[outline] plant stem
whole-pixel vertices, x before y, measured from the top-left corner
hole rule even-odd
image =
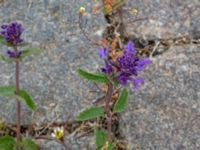
[[[18,150],[22,149],[20,148],[20,144],[21,138],[20,140],[21,136],[20,138],[21,130],[21,105],[19,100],[17,99],[16,100],[17,117],[17,127],[16,131],[17,137],[17,150]],[[16,59],[16,65],[15,72],[16,70],[15,74],[16,86],[16,95],[19,95],[20,88],[19,77],[19,61],[20,60]],[[17,47],[14,47],[14,49],[17,56],[18,54],[18,52]]]
[[[106,101],[105,108],[104,108],[107,115],[107,135],[106,140],[109,141],[110,141],[112,126],[112,113],[110,109],[110,103],[112,98],[113,92],[113,85],[110,81],[108,84],[108,90],[106,96]]]

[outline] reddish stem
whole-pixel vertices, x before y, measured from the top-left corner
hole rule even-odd
[[[16,100],[17,117],[17,127],[16,131],[17,137],[17,150],[18,150],[22,149],[20,148],[20,144],[21,138],[20,140],[21,136],[20,138],[21,134],[21,105],[19,100],[17,99]],[[16,95],[19,95],[20,90],[19,75],[20,74],[19,71],[19,61],[17,58],[16,63],[16,67],[15,71],[16,70],[15,74],[16,86]],[[14,47],[14,49],[16,53],[17,56],[18,54],[18,52],[17,47]]]
[[[112,113],[110,109],[110,103],[112,98],[113,90],[113,85],[110,81],[110,83],[108,83],[108,90],[106,96],[106,101],[105,108],[104,108],[107,115],[107,138],[106,136],[107,141],[110,141],[112,126]]]

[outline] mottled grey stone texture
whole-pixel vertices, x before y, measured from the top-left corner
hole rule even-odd
[[[93,4],[87,0],[82,1],[74,0],[67,1],[67,0],[52,1],[46,0],[28,1],[18,0],[16,1],[8,0],[1,5],[0,12],[0,24],[12,21],[17,21],[22,23],[25,28],[24,38],[29,42],[33,42],[31,46],[34,47],[39,47],[43,50],[40,56],[28,58],[21,64],[20,79],[22,87],[28,90],[38,105],[38,109],[35,114],[34,120],[39,123],[46,123],[55,118],[55,121],[68,120],[74,120],[74,118],[77,114],[79,110],[89,105],[92,100],[88,98],[88,93],[90,85],[80,79],[76,71],[79,67],[96,70],[98,65],[96,51],[96,47],[90,44],[82,35],[78,26],[78,11],[80,6],[85,6],[87,12],[84,17],[84,24],[91,35],[91,37],[96,37],[95,32],[100,29],[104,23],[103,14],[90,15]],[[5,118],[7,122],[13,123],[15,122],[14,101],[8,101],[1,97],[0,107],[1,111],[1,117]],[[14,66],[5,64],[1,62],[0,68],[1,72],[0,84],[3,85],[14,84]],[[30,112],[28,111],[23,122],[28,123],[29,121]],[[8,49],[5,47],[1,47],[3,53]]]
[[[24,38],[31,43],[31,47],[39,47],[43,50],[40,56],[27,58],[21,65],[21,87],[27,89],[37,104],[38,108],[33,117],[33,122],[40,124],[65,120],[72,121],[80,109],[87,107],[97,96],[88,92],[95,89],[94,85],[83,80],[78,76],[76,70],[81,67],[95,71],[101,62],[98,57],[96,51],[96,47],[90,44],[81,34],[77,24],[78,20],[77,12],[80,6],[85,6],[87,12],[84,17],[84,23],[87,30],[94,39],[99,39],[96,33],[99,29],[100,31],[105,24],[103,14],[99,13],[95,15],[91,15],[92,7],[95,5],[93,0],[5,0],[3,4],[0,0],[0,24],[15,21],[21,22],[25,28]],[[146,78],[146,84],[138,91],[132,90],[129,100],[129,106],[121,116],[120,126],[122,131],[129,143],[129,150],[196,150],[200,149],[200,113],[199,109],[200,103],[200,58],[199,54],[200,48],[194,45],[177,46],[172,46],[167,52],[162,55],[152,59],[152,65],[143,73]],[[132,20],[135,19],[127,13],[124,20],[128,26],[128,33],[140,37],[144,37],[149,39],[160,38],[171,38],[179,36],[188,35],[194,38],[200,38],[200,11],[199,0],[129,0],[129,4],[127,8],[135,7],[138,11],[138,17],[149,17],[149,19],[140,22],[130,23],[127,17]],[[0,119],[10,123],[15,123],[15,101],[5,98],[0,97]],[[92,136],[84,137],[78,140],[76,140],[73,133],[65,138],[66,142],[72,146],[72,150],[94,150],[94,140]],[[0,62],[0,85],[10,85],[14,84],[14,66]],[[53,142],[38,141],[45,150],[63,150],[62,146]],[[23,112],[27,112],[22,116],[23,124],[28,124],[31,117],[31,113],[27,108],[23,107]],[[4,53],[8,48],[1,46],[1,52]]]
[[[71,134],[65,137],[65,143],[69,149],[70,148],[72,150],[95,150],[95,141],[93,136],[91,136],[91,135],[79,138],[76,138],[78,137],[73,135],[75,134]],[[65,150],[65,147],[60,143],[53,141],[42,140],[38,140],[36,141],[39,146],[40,150]]]
[[[66,138],[65,142],[71,150],[95,150],[95,146],[94,139],[93,137],[84,137],[76,139],[73,137],[70,136]],[[49,141],[39,140],[38,139],[37,144],[40,145],[40,149],[43,150],[65,150],[65,147],[61,144],[54,141]]]
[[[147,150],[145,149],[166,150],[196,150],[200,149],[200,113],[199,109],[200,105],[200,62],[198,61],[200,57],[200,48],[192,45],[185,45],[187,46],[174,47],[176,46],[171,47],[169,51],[162,56],[153,59],[152,64],[145,73],[146,81],[145,86],[139,91],[132,91],[129,100],[129,104],[128,108],[124,114],[122,114],[123,123],[120,128],[124,130],[124,134],[127,138],[129,142],[129,147],[131,150],[136,149]]]
[[[135,7],[138,11],[137,17],[140,18],[148,18],[141,21],[136,22],[132,23],[128,23],[132,20],[135,20],[129,15],[128,15],[130,19],[126,22],[129,27],[128,32],[129,34],[133,34],[140,37],[142,36],[145,38],[151,39],[160,38],[171,38],[181,36],[189,36],[193,37],[200,36],[199,25],[200,27],[200,14],[199,16],[200,10],[200,5],[199,0],[164,0],[129,0],[129,5],[128,3],[129,8]]]

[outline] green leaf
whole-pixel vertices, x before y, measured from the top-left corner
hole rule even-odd
[[[5,61],[6,61],[6,57],[4,55],[0,55],[0,60]]]
[[[14,46],[10,43],[5,41],[5,40],[1,35],[0,37],[0,44],[5,45],[9,47],[13,47]]]
[[[104,131],[97,130],[99,129],[95,127],[94,129],[95,137],[96,145],[98,150],[102,148],[101,147],[106,143],[106,132]]]
[[[33,140],[29,138],[27,139],[23,139],[22,143],[21,143],[23,150],[38,150],[38,148],[36,144],[32,141]]]
[[[4,38],[1,34],[0,37],[0,44],[5,45],[6,45],[6,43]]]
[[[0,44],[5,45],[9,47],[13,47],[14,46],[10,43],[6,41],[5,40],[3,36],[1,34],[0,37]]]
[[[3,86],[1,87],[0,88],[0,96],[15,96],[15,91],[16,91],[14,86]]]
[[[14,138],[10,136],[2,136],[4,137],[0,137],[0,150],[15,150],[16,143]]]
[[[25,103],[31,110],[35,110],[36,108],[36,106],[30,95],[24,90],[20,90],[19,95],[16,96]]]
[[[95,81],[101,83],[107,83],[108,81],[107,77],[103,74],[97,73],[90,73],[84,70],[80,69],[78,71],[79,75],[88,80]]]
[[[108,145],[107,150],[112,150],[113,146],[112,141],[109,141]]]
[[[83,110],[85,111],[80,112],[80,113],[76,119],[78,121],[83,121],[92,119],[103,116],[104,112],[104,109],[101,107],[92,107],[90,108]]]
[[[113,112],[116,112],[114,113],[119,112],[120,112],[124,111],[126,106],[127,106],[128,100],[128,91],[125,87],[125,89],[123,89],[121,93],[120,94],[120,95],[117,100],[114,106]]]
[[[7,57],[3,56],[5,55],[0,55],[0,61],[3,61],[8,63],[12,63],[16,61],[16,59]]]
[[[0,42],[1,44],[4,40],[4,38],[1,34],[0,36]]]
[[[41,51],[41,49],[37,48],[29,48],[24,50],[23,51],[21,57],[22,59],[33,54],[36,55],[34,54],[39,54]]]
[[[24,102],[31,110],[35,110],[36,106],[34,102],[30,96],[25,90],[21,90],[19,93],[19,95],[16,95],[16,88],[13,86],[4,86],[0,87],[0,96],[15,96],[20,100]]]

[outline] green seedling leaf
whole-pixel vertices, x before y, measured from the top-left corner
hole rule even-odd
[[[12,58],[5,57],[4,55],[0,55],[0,61],[3,61],[7,63],[12,63],[16,61],[16,59]]]
[[[0,137],[0,150],[15,150],[16,144],[15,139],[13,137],[9,136],[2,136],[4,137]]]
[[[24,102],[31,110],[35,110],[36,106],[34,102],[30,96],[25,90],[21,90],[19,93],[19,95],[16,95],[16,88],[13,86],[4,86],[0,87],[0,96],[15,96],[20,100]]]
[[[99,129],[95,127],[94,129],[95,137],[96,145],[98,150],[100,150],[102,147],[106,142],[106,132],[104,131],[97,130]]]
[[[15,91],[16,91],[14,86],[3,86],[1,87],[0,88],[0,96],[15,96]]]
[[[0,37],[0,43],[4,42],[4,38],[1,34]]]
[[[24,90],[21,90],[19,93],[19,95],[17,95],[18,99],[24,102],[31,110],[35,110],[36,108],[36,106],[30,95]]]
[[[2,61],[6,61],[6,57],[4,55],[0,55],[0,60]]]
[[[22,145],[23,150],[38,150],[38,148],[36,144],[32,141],[33,140],[29,138],[27,139],[23,139],[22,144],[21,142],[21,147]]]
[[[2,35],[0,35],[0,44],[3,45],[7,45],[9,43],[7,43]]]
[[[36,55],[40,53],[41,51],[41,49],[37,48],[29,48],[24,50],[23,51],[21,57],[23,59],[28,56],[32,55]]]
[[[14,46],[10,43],[6,41],[5,40],[3,36],[1,34],[0,36],[0,43],[1,45],[5,45],[9,47],[13,47]]]
[[[128,91],[125,87],[125,89],[123,89],[118,98],[114,106],[113,112],[116,113],[116,112],[120,112],[124,111],[127,105],[128,101]]]
[[[88,80],[95,81],[101,83],[107,83],[108,81],[107,77],[103,74],[98,73],[100,74],[94,73],[90,73],[84,70],[80,69],[78,71],[79,75]]]
[[[104,114],[104,109],[101,107],[93,107],[86,109],[81,112],[80,113],[76,119],[78,121],[83,121],[92,119],[103,116]]]
[[[0,36],[0,43],[1,45],[5,45],[9,47],[13,47],[14,46],[10,43],[5,41],[3,37],[2,39]]]

